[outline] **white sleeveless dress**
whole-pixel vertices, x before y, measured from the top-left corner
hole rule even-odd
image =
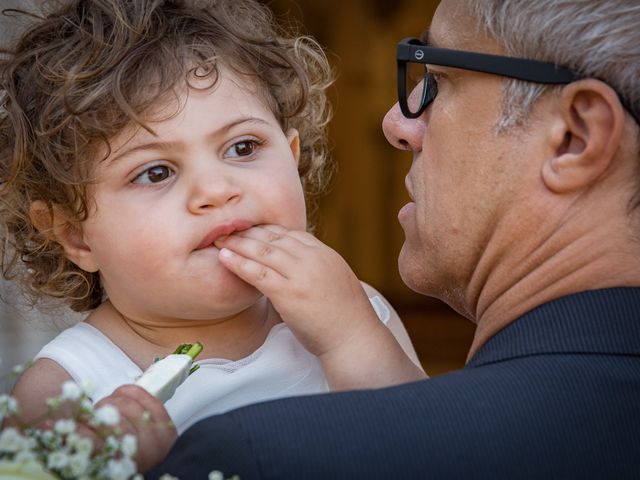
[[[197,360],[200,368],[188,377],[165,406],[179,434],[201,419],[252,403],[283,397],[328,392],[328,386],[319,361],[303,347],[283,322],[272,327],[263,345],[250,355],[240,360],[212,359]],[[40,350],[34,359],[47,358],[59,363],[79,385],[90,385],[92,390],[92,401],[96,403],[122,385],[132,383],[143,372],[124,352],[99,330],[83,321],[62,332]],[[380,319],[386,324],[390,317],[390,312],[379,296],[374,296],[370,300]]]

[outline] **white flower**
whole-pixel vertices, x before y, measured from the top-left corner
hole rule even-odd
[[[82,395],[82,389],[78,386],[76,382],[70,380],[63,383],[62,388],[62,393],[61,395],[62,399],[67,400],[74,401],[79,400]]]
[[[117,452],[119,447],[119,442],[117,438],[113,436],[110,436],[105,439],[104,444],[104,450],[107,452],[114,453],[112,452]]]
[[[101,407],[95,411],[93,419],[96,425],[115,426],[119,424],[120,420],[120,416],[119,412],[116,407],[107,404]]]
[[[16,453],[24,449],[26,443],[24,437],[14,428],[5,428],[0,434],[0,452]]]
[[[160,480],[179,480],[178,477],[175,477],[171,475],[167,474],[163,474],[159,479]]]
[[[58,450],[48,454],[47,463],[47,468],[52,469],[62,469],[68,465],[69,461],[69,456],[67,452],[63,450]]]
[[[46,398],[46,405],[50,408],[54,410],[60,408],[63,403],[63,401],[61,397],[54,397],[50,398]]]
[[[86,380],[82,382],[81,387],[82,391],[85,395],[91,397],[95,390],[94,386],[90,381]]]
[[[208,480],[224,480],[224,476],[222,472],[215,470],[211,472],[210,472],[208,476]]]
[[[107,478],[114,480],[128,480],[129,478],[137,473],[136,467],[134,462],[127,458],[123,458],[119,460],[109,460],[107,467]]]
[[[22,374],[26,369],[27,368],[26,365],[15,365],[12,370],[13,374],[18,375]]]
[[[73,477],[78,477],[86,473],[88,468],[90,464],[90,460],[88,455],[83,453],[75,453],[69,457],[68,465],[70,472]]]
[[[30,450],[22,450],[13,457],[13,461],[20,464],[24,464],[37,463],[36,453]]]
[[[67,436],[67,445],[71,450],[77,453],[89,456],[93,450],[93,441],[89,438],[80,436],[74,433]]]
[[[64,436],[74,432],[76,428],[76,422],[72,419],[61,419],[57,420],[54,426],[54,431],[59,434]]]
[[[121,451],[125,457],[133,458],[137,451],[137,439],[134,435],[126,434],[122,439],[121,444],[121,448],[120,446]]]
[[[56,437],[53,432],[49,430],[45,430],[44,432],[41,432],[41,436],[40,438],[43,443],[49,447],[55,443],[56,439]]]
[[[17,400],[13,397],[6,394],[0,394],[0,416],[8,416],[14,414],[18,412],[19,408]]]
[[[83,413],[87,414],[91,414],[94,412],[94,408],[93,404],[89,398],[83,398],[80,403],[80,412]]]

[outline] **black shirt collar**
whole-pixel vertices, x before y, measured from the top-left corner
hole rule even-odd
[[[625,287],[587,291],[554,300],[538,307],[514,321],[494,336],[471,358],[465,367],[475,367],[485,364],[528,355],[562,353],[596,353],[640,355],[640,288]]]

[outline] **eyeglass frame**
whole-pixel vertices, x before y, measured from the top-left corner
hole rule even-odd
[[[476,52],[438,48],[427,45],[417,38],[405,38],[398,43],[396,56],[397,64],[398,100],[401,111],[406,118],[418,118],[433,101],[437,95],[437,86],[433,82],[429,84],[429,77],[426,73],[423,79],[425,83],[419,108],[416,112],[411,112],[408,105],[408,98],[406,84],[407,63],[430,64],[498,75],[515,79],[543,84],[552,84],[559,85],[568,84],[578,80],[588,78],[572,70],[549,62]],[[635,113],[623,96],[616,92],[623,106],[640,126],[640,113]]]

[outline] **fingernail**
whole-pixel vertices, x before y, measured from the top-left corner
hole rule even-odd
[[[222,248],[220,251],[219,255],[224,258],[229,259],[233,257],[233,252],[225,248]]]

